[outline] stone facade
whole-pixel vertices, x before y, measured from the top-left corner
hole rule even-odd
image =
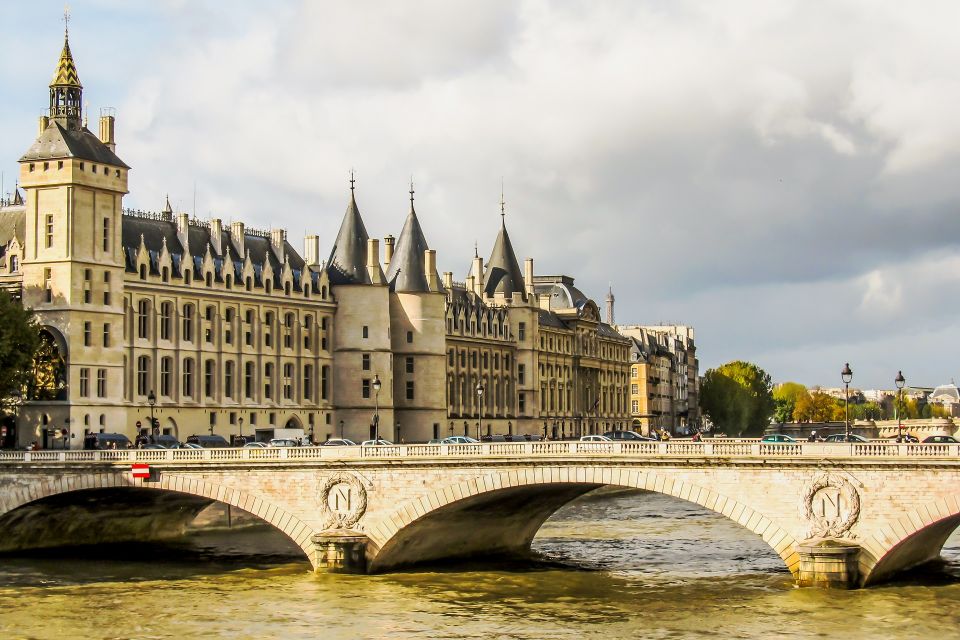
[[[103,431],[136,435],[156,418],[158,431],[184,439],[195,432],[268,438],[279,429],[291,429],[317,441],[340,436],[360,441],[375,436],[411,442],[452,435],[532,434],[561,437],[625,426],[628,422],[627,377],[628,341],[600,319],[596,304],[574,287],[572,277],[535,276],[531,259],[522,273],[504,223],[487,263],[475,256],[465,283],[455,283],[450,272],[441,279],[415,210],[412,184],[409,211],[401,235],[379,241],[366,232],[351,179],[349,204],[327,261],[320,259],[320,238],[308,235],[302,257],[282,229],[254,230],[241,222],[199,221],[167,205],[157,213],[124,209],[129,168],[117,154],[113,113],[103,115],[97,136],[81,120],[82,88],[67,40],[51,88],[50,115],[41,118],[38,139],[21,158],[19,186],[13,197],[0,203],[0,285],[35,310],[44,330],[43,379],[26,393],[13,436],[3,446],[80,447],[85,433]]]

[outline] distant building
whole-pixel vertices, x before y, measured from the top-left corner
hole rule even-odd
[[[960,390],[952,380],[950,383],[938,386],[931,392],[926,401],[932,405],[938,405],[943,407],[948,417],[956,417],[960,416]]]

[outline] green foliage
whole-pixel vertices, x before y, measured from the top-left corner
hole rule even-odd
[[[799,383],[793,382],[787,382],[778,386],[773,392],[773,397],[775,405],[774,416],[775,421],[782,423],[792,421],[796,404],[800,399],[809,395],[805,386]]]
[[[794,413],[794,421],[799,422],[825,422],[844,419],[844,412],[843,405],[838,403],[836,399],[827,394],[820,391],[816,391],[797,401]]]
[[[713,423],[716,429],[729,435],[756,434],[762,433],[774,412],[775,406],[771,390],[772,384],[770,375],[752,363],[740,361],[733,361],[706,372],[700,392],[700,405],[703,412]]]
[[[8,411],[15,402],[13,393],[18,391],[22,394],[33,374],[33,357],[39,342],[38,327],[31,311],[26,309],[6,292],[0,291],[0,411]]]

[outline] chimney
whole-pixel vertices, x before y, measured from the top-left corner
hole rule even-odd
[[[377,284],[381,284],[379,260],[379,240],[374,238],[368,239],[367,258],[367,270],[372,283]]]
[[[282,261],[285,259],[285,253],[284,249],[286,237],[286,233],[284,229],[275,228],[271,230],[271,243],[278,258]]]
[[[186,234],[188,230],[189,222],[189,214],[184,212],[178,212],[176,215],[177,228],[178,234]]]
[[[319,265],[319,235],[310,235],[305,237],[305,261],[307,265],[314,266]]]
[[[465,283],[466,289],[468,292],[475,291],[475,277],[472,275],[467,275]]]
[[[243,222],[232,222],[230,234],[233,245],[242,260],[246,256],[245,247],[245,226]]]
[[[178,212],[176,215],[177,236],[186,253],[185,260],[183,260],[189,264],[184,270],[185,271],[190,268],[189,231],[189,215],[184,212]]]
[[[39,117],[39,134],[42,134],[49,125],[49,117],[45,115]]]
[[[115,117],[112,115],[101,115],[100,120],[100,132],[99,136],[102,143],[109,148],[111,152],[115,152],[116,147],[115,138]]]
[[[530,297],[534,295],[534,262],[532,258],[527,258],[524,262],[524,271],[525,291],[527,296]]]
[[[551,307],[551,296],[548,294],[538,295],[539,308],[546,311],[550,311]]]
[[[445,288],[449,290],[453,288],[453,272],[443,272],[443,284]]]
[[[218,256],[224,256],[224,251],[222,245],[222,222],[220,218],[215,218],[210,221],[210,240]]]
[[[424,253],[424,270],[429,291],[438,291],[439,289],[436,274],[436,251],[428,248]]]
[[[476,274],[473,287],[475,294],[482,297],[483,296],[484,282],[483,263],[483,259],[475,255],[473,262],[473,273]]]
[[[388,269],[394,255],[395,239],[392,235],[387,235],[384,239],[384,268]]]

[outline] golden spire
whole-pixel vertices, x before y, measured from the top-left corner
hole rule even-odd
[[[82,88],[74,60],[69,45],[69,35],[68,26],[70,18],[69,7],[66,7],[64,14],[65,29],[64,38],[64,44],[51,86],[73,86]]]

